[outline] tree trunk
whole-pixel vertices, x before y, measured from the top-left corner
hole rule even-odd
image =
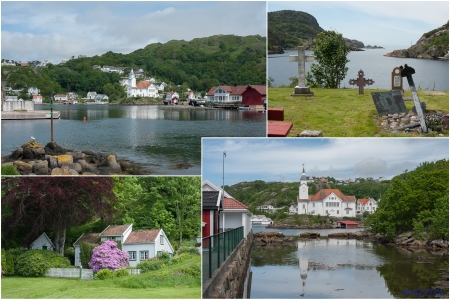
[[[55,241],[54,245],[55,247],[55,251],[63,256],[64,256],[64,247],[66,236],[66,228],[57,228],[55,231]]]

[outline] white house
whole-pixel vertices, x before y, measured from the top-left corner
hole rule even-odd
[[[297,205],[291,205],[289,208],[289,213],[293,214],[297,214]]]
[[[109,102],[109,97],[107,95],[103,94],[97,94],[94,99],[94,100],[96,103],[100,103]]]
[[[33,99],[34,103],[38,104],[42,104],[43,100],[43,99],[42,95],[33,95]]]
[[[256,209],[259,210],[272,210],[275,208],[271,205],[260,205],[262,206],[257,206]]]
[[[308,214],[325,216],[344,217],[356,217],[356,198],[353,196],[347,196],[337,189],[322,189],[314,195],[308,195],[308,190],[307,179],[303,168],[302,176],[300,179],[297,213],[300,214]]]
[[[39,89],[36,87],[29,87],[28,90],[28,94],[33,95],[38,95],[40,93],[40,89]]]
[[[96,99],[94,98],[98,95],[97,94],[96,92],[90,92],[90,90],[87,94],[87,98],[90,99]]]
[[[45,250],[55,251],[54,250],[55,248],[49,237],[47,236],[45,232],[43,232],[35,241],[34,240],[30,246],[30,249]]]
[[[251,213],[246,206],[234,198],[225,191],[223,191],[223,204],[222,202],[223,209],[220,213],[219,218],[219,226],[220,230],[225,231],[243,226],[244,228],[244,238],[252,230]],[[217,186],[206,180],[202,184],[202,192],[209,191],[215,191],[219,192],[219,202],[222,197],[222,188]],[[205,221],[206,219],[202,220]]]
[[[128,224],[124,225],[110,225],[102,233],[96,233],[84,234],[74,243],[75,255],[75,266],[81,266],[80,253],[80,244],[84,242],[97,245],[106,240],[113,240],[122,244],[122,251],[127,252],[129,256],[129,260],[130,266],[135,266],[144,260],[155,257],[159,253],[163,251],[170,253],[172,255],[174,251],[163,229],[147,230],[132,230],[132,224]]]
[[[361,198],[363,199],[358,199],[357,204],[356,212],[359,213],[363,213],[366,211],[370,213],[374,213],[376,210],[378,206],[378,205],[377,201],[372,198],[369,199],[365,198]]]
[[[151,97],[156,98],[160,95],[158,95],[158,90],[155,86],[155,85],[148,81],[144,80],[140,81],[136,83],[136,78],[135,73],[131,69],[129,76],[126,90],[127,92],[127,97],[134,97],[138,96],[145,97]]]
[[[58,94],[54,95],[54,100],[57,101],[67,101],[68,99],[67,95],[65,94]]]

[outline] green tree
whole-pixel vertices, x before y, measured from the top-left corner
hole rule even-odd
[[[308,72],[306,78],[307,84],[316,87],[335,88],[339,88],[340,83],[345,77],[348,70],[346,64],[350,61],[346,58],[349,51],[346,47],[345,42],[341,34],[335,31],[325,31],[318,34],[311,49],[314,51],[314,57],[317,62],[312,64],[310,72]]]
[[[89,268],[88,262],[89,263],[90,262],[92,255],[93,249],[97,246],[84,242],[83,241],[80,245],[80,258],[81,264],[83,268]]]
[[[381,199],[379,206],[375,213],[367,217],[366,225],[371,225],[375,232],[386,234],[391,238],[403,232],[415,230],[420,237],[423,230],[427,230],[432,238],[448,238],[448,227],[449,163],[447,159],[434,162],[422,164],[412,172],[406,172],[395,177]]]

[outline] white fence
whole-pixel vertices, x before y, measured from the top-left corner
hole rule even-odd
[[[93,271],[92,269],[74,268],[51,268],[46,272],[45,276],[49,277],[66,278],[79,278],[85,280],[92,280],[94,276]],[[141,273],[139,269],[127,269],[130,275],[137,275]]]

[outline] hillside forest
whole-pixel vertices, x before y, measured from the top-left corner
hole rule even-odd
[[[192,91],[206,93],[213,86],[224,84],[227,85],[266,84],[266,38],[258,35],[254,36],[217,35],[212,37],[197,38],[190,41],[178,40],[173,40],[166,43],[154,43],[128,54],[108,52],[99,56],[79,58],[73,57],[65,63],[56,65],[50,64],[41,68],[32,67],[2,66],[2,81],[15,90],[30,87],[38,87],[45,100],[51,94],[75,92],[81,97],[85,97],[89,91],[94,91],[100,94],[106,94],[112,102],[125,97],[124,88],[118,83],[121,79],[127,78],[131,69],[137,70],[142,69],[145,73],[145,77],[153,77],[158,82],[166,82],[170,91],[186,91],[189,87]],[[93,65],[104,66],[125,67],[123,78],[117,73],[105,73],[97,69],[93,69]],[[25,90],[21,97],[27,100]]]

